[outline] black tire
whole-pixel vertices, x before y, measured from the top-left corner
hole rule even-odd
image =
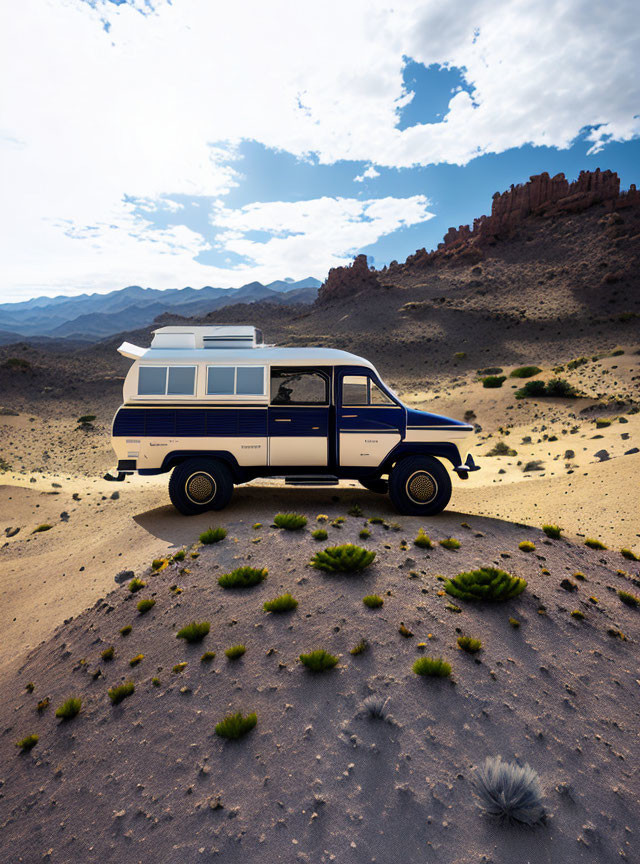
[[[387,494],[389,490],[389,481],[382,478],[372,478],[374,479],[359,480],[360,485],[369,491],[379,494]]]
[[[233,481],[229,468],[222,462],[214,459],[200,458],[193,458],[181,463],[174,468],[169,483],[169,496],[174,507],[184,515],[194,515],[211,510],[220,510],[227,506],[231,498],[233,490]]]
[[[449,472],[439,460],[430,456],[409,456],[396,463],[390,474],[389,493],[392,504],[397,511],[403,514],[428,516],[436,514],[444,510],[451,499],[452,487]]]

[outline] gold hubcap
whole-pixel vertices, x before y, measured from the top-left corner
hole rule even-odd
[[[411,475],[408,480],[406,486],[408,496],[416,503],[420,504],[424,504],[428,503],[434,499],[437,493],[437,484],[433,476],[422,470]]]
[[[205,504],[211,501],[215,495],[216,491],[216,483],[212,476],[204,472],[197,472],[189,477],[186,484],[186,495],[194,504]]]

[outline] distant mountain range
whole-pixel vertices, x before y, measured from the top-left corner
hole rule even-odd
[[[91,341],[124,331],[147,326],[158,316],[168,312],[185,316],[198,316],[235,303],[248,303],[267,300],[281,304],[312,303],[316,298],[321,282],[312,276],[298,281],[288,279],[275,281],[265,285],[256,280],[234,290],[207,286],[200,289],[190,288],[161,290],[131,286],[104,294],[84,294],[77,296],[38,297],[24,302],[0,304],[0,345],[35,336]]]

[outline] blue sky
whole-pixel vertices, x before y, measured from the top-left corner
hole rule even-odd
[[[133,283],[158,288],[211,285],[236,286],[255,279],[318,277],[362,251],[378,266],[438,244],[446,230],[490,211],[492,195],[543,171],[574,179],[582,169],[613,169],[620,175],[623,189],[640,180],[640,38],[633,2],[616,0],[596,9],[585,0],[492,3],[488,0],[399,0],[392,10],[379,0],[324,3],[244,0],[225,6],[200,0],[70,0],[62,6],[50,0],[23,0],[0,35],[0,73],[7,82],[0,106],[0,154],[4,194],[0,202],[0,236],[4,244],[0,296],[5,301],[46,294],[106,291]]]

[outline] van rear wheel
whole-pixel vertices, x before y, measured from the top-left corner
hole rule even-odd
[[[232,496],[233,484],[231,473],[224,463],[214,459],[193,458],[181,463],[174,468],[169,483],[169,495],[172,503],[177,510],[184,515],[193,515],[211,510],[220,510],[227,506]]]
[[[420,515],[427,516],[436,514],[445,509],[451,498],[452,488],[450,475],[442,463],[433,456],[410,456],[395,464],[390,474],[389,495],[394,508],[399,512],[408,515]]]

